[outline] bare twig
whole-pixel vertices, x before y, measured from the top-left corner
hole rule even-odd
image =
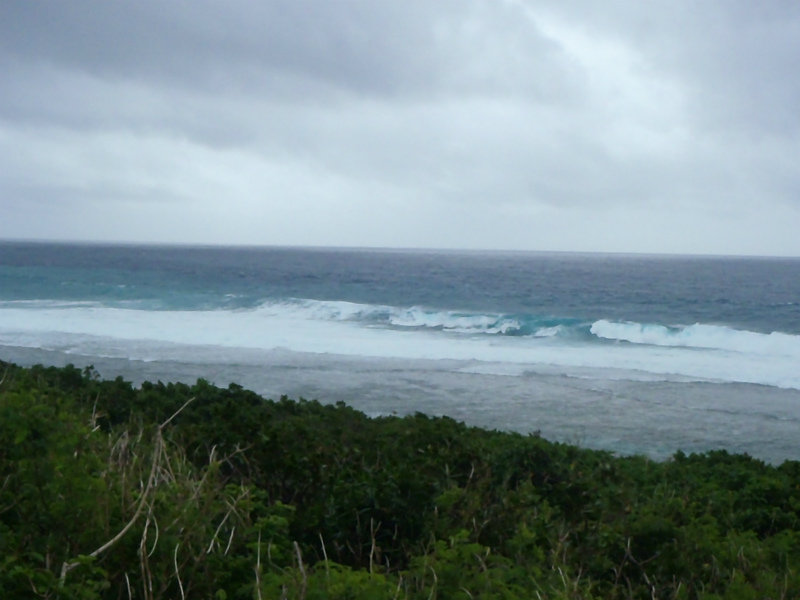
[[[330,572],[327,553],[323,537],[321,533],[319,533],[319,536],[321,544],[323,555],[325,560],[326,576],[329,580],[330,576]]]
[[[399,596],[401,589],[401,588],[403,581],[402,572],[399,576],[398,585],[396,589],[395,595],[392,600],[396,600]]]
[[[160,435],[157,435],[150,475],[148,479],[147,485],[139,501],[136,511],[131,519],[119,533],[93,552],[87,555],[94,558],[118,542],[136,522],[141,514],[154,484],[162,450],[163,443]],[[63,587],[67,573],[80,564],[79,562],[64,562],[62,567],[60,581]]]
[[[465,490],[469,485],[472,480],[473,477],[475,472],[475,467],[474,463],[471,463],[471,470],[469,475],[468,480],[464,487]]]
[[[261,587],[260,575],[261,567],[260,555],[261,551],[261,531],[259,530],[258,542],[257,547],[257,562],[255,570],[256,578],[256,585],[258,600],[262,600]]]
[[[225,550],[224,555],[227,556],[227,554],[230,548],[234,535],[236,527],[234,526],[231,532],[228,543]]]
[[[437,577],[435,569],[431,566],[429,564],[428,569],[429,567],[433,575],[434,580],[433,585],[428,600],[430,600],[433,598],[437,588],[438,584],[438,577]]]
[[[159,537],[159,529],[158,522],[155,516],[151,511],[148,515],[148,521],[152,517],[153,522],[155,527],[155,538],[152,546],[148,554],[147,553],[148,558],[151,557],[155,550]]]
[[[179,572],[179,569],[177,561],[177,555],[180,543],[175,546],[174,556],[174,560],[175,574],[177,578],[181,595],[182,600],[185,600],[185,596],[183,587]]]
[[[118,542],[130,529],[136,522],[141,515],[144,507],[148,502],[149,497],[156,484],[158,471],[164,451],[164,441],[162,433],[166,425],[170,422],[196,398],[192,397],[177,411],[159,426],[156,432],[151,469],[146,486],[139,500],[135,513],[131,519],[116,536],[88,555],[90,557],[95,557],[104,552]],[[64,585],[67,573],[79,565],[79,562],[65,562],[62,566],[60,581],[60,586]],[[144,556],[144,546],[142,551]]]
[[[146,520],[139,548],[140,562],[140,567],[142,574],[142,582],[144,598],[152,600],[152,574],[150,569],[148,556],[146,553],[146,541],[150,520],[150,512],[148,512],[148,516]]]
[[[159,431],[163,431],[164,428],[181,412],[192,402],[196,399],[193,397],[188,400],[171,416],[158,427]]]
[[[230,508],[216,529],[213,536],[206,553],[207,554],[211,553],[213,549],[214,544],[221,529],[225,522],[226,522],[232,511]]]
[[[98,392],[94,402],[91,416],[90,421],[91,432],[98,431],[96,430],[100,428],[97,424],[97,402],[98,404],[100,394]]]
[[[298,565],[302,578],[302,585],[301,589],[300,600],[304,600],[306,596],[307,586],[307,576],[305,568],[303,563],[301,554],[300,549],[298,543],[295,541],[293,542],[298,561]]]
[[[369,557],[369,571],[371,576],[373,573],[373,562],[376,544],[375,539],[374,519],[370,517],[371,546]]]

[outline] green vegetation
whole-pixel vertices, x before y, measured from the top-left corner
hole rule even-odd
[[[124,380],[100,381],[91,369],[23,368],[0,363],[0,598],[122,599],[201,598],[409,599],[650,598],[757,599],[800,598],[800,462],[791,461],[777,467],[724,451],[689,456],[679,453],[664,463],[549,442],[539,437],[471,428],[452,420],[421,415],[372,419],[345,405],[291,400],[268,401],[236,385],[223,390],[201,380],[196,385],[145,383],[138,390]]]

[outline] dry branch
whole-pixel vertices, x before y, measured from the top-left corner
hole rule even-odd
[[[118,534],[87,556],[95,557],[112,547],[129,531],[140,517],[153,489],[156,485],[158,471],[164,452],[165,445],[162,432],[167,425],[196,398],[192,397],[171,416],[158,427],[156,432],[151,469],[146,486],[140,498],[134,515]],[[71,562],[65,561],[62,566],[60,578],[60,586],[64,585],[68,572],[81,564],[77,561]]]

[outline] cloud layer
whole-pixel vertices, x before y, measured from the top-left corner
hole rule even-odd
[[[800,255],[800,77],[800,6],[787,1],[760,5],[745,1],[609,3],[454,0],[393,2],[316,0],[128,2],[9,0],[0,11],[0,237],[157,242],[382,246]]]

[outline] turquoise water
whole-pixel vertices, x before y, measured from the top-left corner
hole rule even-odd
[[[223,384],[234,380],[269,395],[290,394],[345,401],[373,413],[414,411],[445,413],[478,425],[529,431],[616,450],[664,456],[677,449],[692,450],[723,446],[776,460],[800,456],[796,435],[800,412],[800,260],[784,259],[265,248],[207,248],[0,243],[0,358],[22,362],[93,364],[106,376],[121,374],[134,380],[207,378]]]

